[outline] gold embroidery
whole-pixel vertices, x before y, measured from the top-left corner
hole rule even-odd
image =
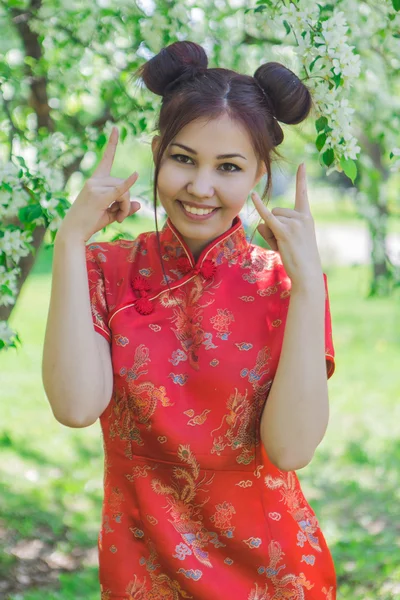
[[[298,546],[303,547],[305,541],[308,541],[312,548],[318,552],[322,552],[318,537],[316,537],[319,527],[318,520],[311,510],[307,503],[303,502],[303,496],[301,491],[297,485],[297,479],[293,471],[283,472],[282,470],[279,477],[275,478],[270,475],[266,476],[264,481],[268,488],[273,490],[280,489],[281,495],[286,506],[288,506],[288,512],[298,524],[300,530],[298,533]]]
[[[234,450],[241,448],[241,454],[235,458],[239,464],[248,464],[254,459],[256,435],[255,436],[256,405],[247,399],[247,389],[244,395],[235,388],[235,392],[231,394],[227,402],[228,414],[224,415],[220,426],[212,431],[211,435],[222,427],[225,421],[227,426],[222,436],[214,438],[211,453],[215,453],[219,456],[226,447],[230,447]]]
[[[215,473],[206,481],[205,474],[200,480],[200,466],[191,450],[189,445],[179,445],[177,453],[179,459],[190,466],[190,470],[177,466],[173,470],[173,477],[174,481],[170,484],[163,482],[159,479],[153,479],[151,483],[153,491],[158,494],[167,496],[168,511],[173,519],[167,519],[182,537],[186,545],[190,548],[197,560],[208,567],[212,567],[209,555],[204,549],[209,543],[213,543],[216,547],[225,546],[218,538],[216,533],[208,531],[202,521],[202,507],[209,502],[209,496],[200,503],[195,503],[197,491],[210,485],[215,477]],[[184,480],[184,484],[180,485],[178,480]]]

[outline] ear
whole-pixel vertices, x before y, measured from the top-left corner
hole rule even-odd
[[[152,140],[151,144],[152,148],[153,157],[154,163],[156,160],[156,155],[161,139],[161,138],[159,135],[155,135]]]

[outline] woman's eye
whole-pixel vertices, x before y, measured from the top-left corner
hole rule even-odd
[[[232,169],[230,169],[226,172],[234,172],[239,171],[242,169],[236,165],[232,163],[224,163],[224,164],[220,166],[229,166],[234,168]]]
[[[178,162],[183,162],[185,161],[177,160],[181,158],[185,159],[189,159],[190,161],[190,157],[189,157],[185,155],[179,154],[175,154],[170,156]],[[187,163],[183,163],[185,164]]]
[[[219,167],[225,167],[227,166],[232,168],[228,169],[221,169],[222,171],[229,172],[237,172],[242,170],[241,168],[236,165],[232,163],[224,163]],[[191,158],[185,155],[179,154],[173,154],[175,155],[171,155],[171,158],[183,164],[188,164],[185,159],[192,160]]]

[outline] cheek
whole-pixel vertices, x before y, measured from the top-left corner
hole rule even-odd
[[[160,196],[167,198],[175,198],[178,192],[185,184],[185,179],[181,169],[175,169],[167,163],[161,166],[158,177],[158,189]]]
[[[246,201],[251,190],[249,182],[247,178],[234,178],[224,186],[224,194],[223,192],[224,203],[226,207],[239,212],[243,207]]]
[[[246,196],[241,195],[239,196],[234,195],[236,196],[231,195],[229,198],[226,198],[226,202],[224,203],[225,207],[234,213],[237,214],[241,211],[246,201]]]

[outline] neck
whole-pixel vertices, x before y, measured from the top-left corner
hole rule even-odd
[[[202,240],[197,240],[189,239],[183,236],[182,237],[190,250],[192,254],[195,261],[197,262],[203,250],[216,239],[226,232],[223,232],[214,238],[210,239],[206,241]],[[231,228],[233,225],[233,221],[230,226]]]
[[[195,261],[197,262],[198,258],[200,257],[201,253],[213,240],[206,241],[206,242],[202,241],[192,240],[185,238],[182,236],[186,244],[190,250],[192,254]]]

